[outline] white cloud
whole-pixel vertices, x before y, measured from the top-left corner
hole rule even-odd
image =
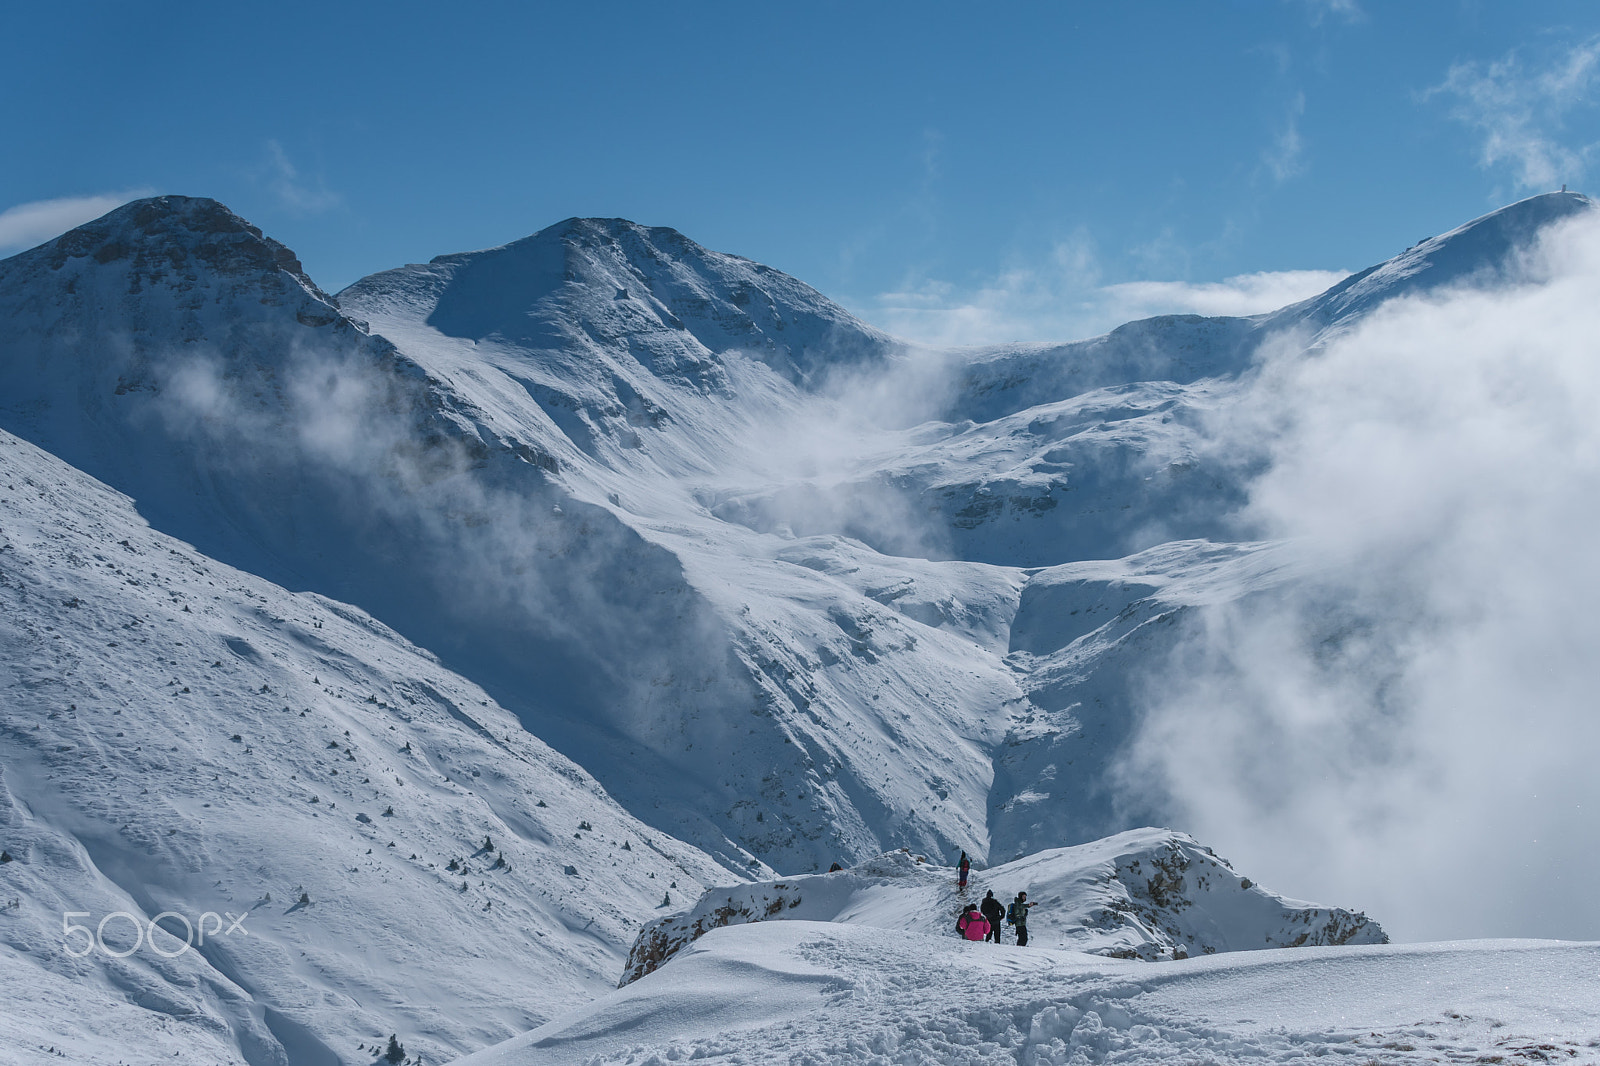
[[[69,197],[29,202],[13,206],[0,213],[0,251],[20,250],[33,247],[100,216],[132,200],[153,194],[151,190],[142,189],[82,197]]]
[[[1331,16],[1350,22],[1357,22],[1365,19],[1365,13],[1355,0],[1290,0],[1290,2],[1297,2],[1306,9],[1314,24],[1320,24],[1324,18]]]
[[[269,158],[267,175],[271,190],[285,208],[300,214],[316,213],[338,206],[342,201],[338,194],[327,189],[320,178],[313,182],[306,181],[278,141],[270,139],[267,143]]]
[[[1571,145],[1562,140],[1565,117],[1578,107],[1594,103],[1594,92],[1600,72],[1600,37],[1571,48],[1550,60],[1542,69],[1529,69],[1515,52],[1487,65],[1474,62],[1452,65],[1444,82],[1428,91],[1426,96],[1445,95],[1456,98],[1455,117],[1483,134],[1479,160],[1486,169],[1508,164],[1519,190],[1548,190],[1559,184],[1578,182],[1596,145]]]
[[[965,290],[940,280],[924,280],[899,292],[881,294],[862,314],[878,326],[906,339],[933,347],[1035,341],[1063,341],[1099,334],[1128,321],[1165,314],[1250,315],[1270,311],[1320,293],[1348,275],[1346,271],[1300,270],[1237,275],[1218,282],[1149,281],[1100,284],[1101,273],[1092,243],[1083,236],[1058,244],[1045,264],[1016,264],[992,279]]]
[[[1277,888],[1366,909],[1403,940],[1477,936],[1591,937],[1600,925],[1600,854],[1593,846],[1600,782],[1591,765],[1600,740],[1594,693],[1600,690],[1600,553],[1593,548],[1600,508],[1600,364],[1591,357],[1600,328],[1600,221],[1591,216],[1552,232],[1516,286],[1394,302],[1314,356],[1286,343],[1212,429],[1216,453],[1258,468],[1246,514],[1264,535],[1289,538],[1319,575],[1310,583],[1205,612],[1201,627],[1149,687],[1147,716],[1127,783],[1134,790],[1167,789],[1174,819]]]
[[[1204,283],[1146,281],[1115,284],[1102,289],[1112,305],[1122,309],[1131,317],[1149,317],[1157,314],[1190,313],[1211,316],[1247,316],[1277,309],[1323,292],[1348,276],[1348,271],[1293,270],[1236,275],[1220,282]]]
[[[1284,125],[1262,156],[1262,163],[1275,181],[1281,183],[1304,172],[1305,168],[1302,138],[1299,131],[1299,122],[1305,111],[1305,98],[1303,93],[1296,93],[1288,106]]]

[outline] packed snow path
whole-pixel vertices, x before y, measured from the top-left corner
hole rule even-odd
[[[459,1066],[663,1066],[671,1062],[881,1066],[918,1064],[1241,1063],[1600,1063],[1600,944],[1517,941],[1273,950],[1152,964],[1099,958],[1067,951],[986,944],[869,928],[805,922],[775,922],[713,930],[663,969],[568,1017],[460,1061]]]

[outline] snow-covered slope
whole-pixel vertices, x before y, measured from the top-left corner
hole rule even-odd
[[[95,1014],[123,1016],[138,1048],[179,1047],[162,1061],[267,1063],[349,1061],[356,1046],[395,1031],[432,1062],[519,1032],[612,985],[639,924],[671,891],[687,897],[727,876],[707,857],[638,823],[579,768],[531,736],[481,690],[361,611],[313,594],[294,594],[211,560],[143,523],[128,500],[10,434],[0,433],[0,844],[1,999],[36,1014],[67,987]],[[63,913],[95,930],[112,913],[132,914],[155,940],[117,959],[137,942],[131,918],[109,920],[100,946],[80,958],[84,933],[64,935]],[[245,917],[240,929],[184,952],[182,942],[207,913]],[[73,1048],[74,1062],[113,1061],[85,1046]],[[161,927],[179,939],[148,932],[151,917],[172,911]]]
[[[1600,991],[1600,945],[1529,940],[1257,951],[1190,959],[1153,966],[1054,949],[1018,949],[899,931],[828,923],[783,921],[713,930],[664,968],[556,1022],[460,1061],[462,1066],[562,1066],[702,1062],[726,1066],[931,1063],[1055,1066],[1097,1063],[1503,1063],[1600,1063],[1600,1024],[1592,1007]]]
[[[1031,947],[1064,947],[1094,954],[1153,961],[1230,951],[1310,945],[1387,943],[1381,927],[1364,915],[1283,899],[1240,876],[1227,862],[1185,834],[1142,828],[1076,847],[1049,850],[972,874],[967,891],[957,891],[955,870],[925,863],[907,852],[892,852],[843,871],[711,889],[687,912],[658,919],[643,927],[630,953],[623,984],[655,971],[711,929],[770,920],[843,922],[934,935],[951,935],[964,906],[990,893],[1005,906],[1021,891],[1035,904],[1028,922]]]

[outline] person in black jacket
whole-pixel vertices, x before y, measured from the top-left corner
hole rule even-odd
[[[987,942],[1000,943],[1001,923],[1005,913],[1005,908],[994,896],[993,891],[989,890],[980,905],[980,911],[989,922],[989,935],[985,938]]]

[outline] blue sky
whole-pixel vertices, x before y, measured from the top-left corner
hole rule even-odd
[[[9,5],[0,48],[0,212],[0,254],[10,254],[131,196],[157,191],[214,196],[296,250],[315,279],[332,290],[376,269],[511,240],[571,215],[617,215],[679,229],[705,245],[758,259],[802,278],[871,321],[907,335],[954,341],[1067,338],[1160,310],[1259,310],[1380,259],[1512,199],[1567,183],[1583,191],[1600,161],[1600,4],[1562,0],[1525,4],[1354,0],[1192,0],[1180,3],[994,3],[228,4],[38,3]]]

